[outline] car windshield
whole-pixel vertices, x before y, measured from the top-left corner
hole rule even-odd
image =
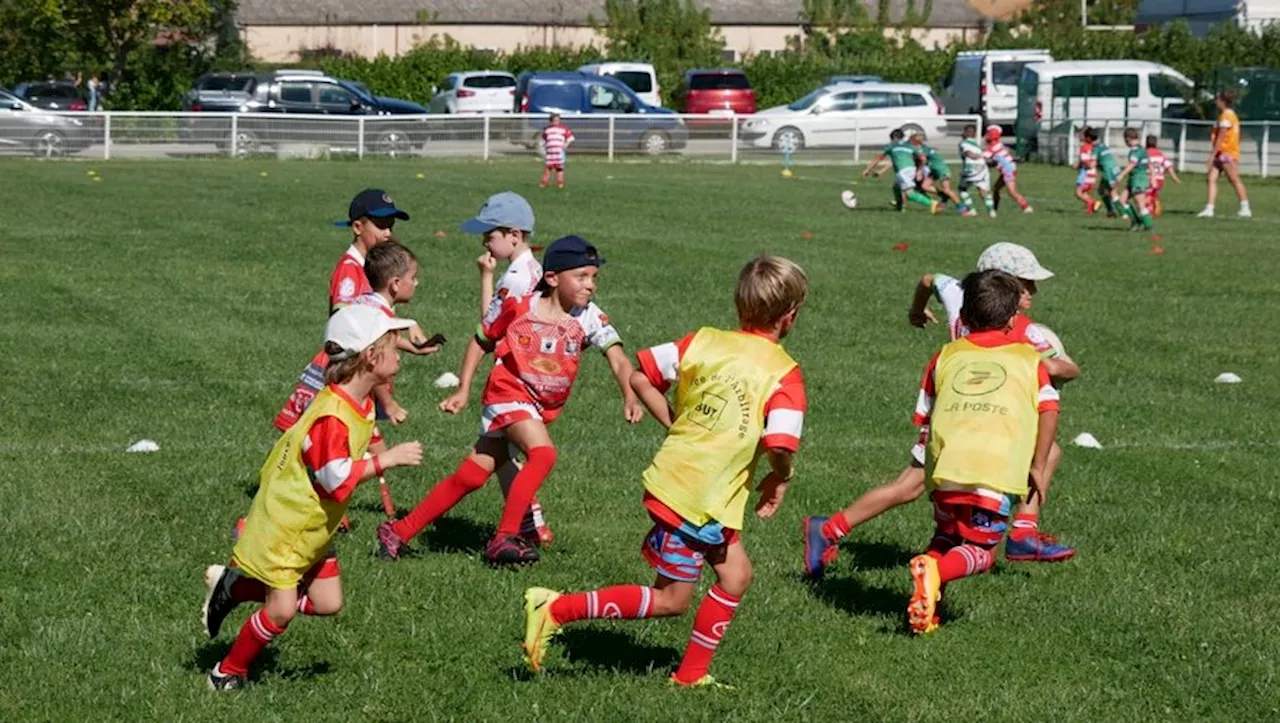
[[[816,102],[827,94],[826,88],[819,88],[787,106],[789,110],[796,111],[803,111],[808,109]]]
[[[474,76],[466,78],[463,83],[463,87],[472,88],[490,89],[497,88],[507,88],[514,87],[516,83],[515,79],[509,76],[497,75],[488,75],[484,76]]]
[[[230,91],[243,92],[247,90],[252,79],[250,76],[215,76],[205,79],[200,87],[200,90],[213,91]]]
[[[745,90],[752,89],[746,76],[740,73],[706,73],[704,74],[695,74],[690,77],[689,90]]]
[[[338,82],[342,87],[347,89],[367,103],[372,101],[372,95],[367,86],[362,83],[344,80]]]

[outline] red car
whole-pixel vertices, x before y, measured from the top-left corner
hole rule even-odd
[[[756,94],[744,73],[740,69],[727,68],[723,69],[694,69],[686,72],[684,83],[685,92],[682,112],[686,114],[731,115],[750,115],[756,112]]]

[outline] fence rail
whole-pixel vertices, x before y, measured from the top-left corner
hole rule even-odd
[[[488,159],[539,155],[538,138],[548,116],[531,114],[342,116],[269,113],[111,112],[95,113],[14,113],[0,117],[0,154],[88,158],[244,157],[271,156],[282,158],[375,157]],[[898,127],[921,132],[952,161],[957,160],[961,129],[967,124],[981,124],[978,116],[937,116],[905,108],[906,113],[864,114],[700,115],[636,114],[614,115],[564,115],[564,121],[577,136],[569,156],[595,155],[612,161],[632,158],[660,160],[697,160],[742,163],[863,163],[887,145],[889,131]]]

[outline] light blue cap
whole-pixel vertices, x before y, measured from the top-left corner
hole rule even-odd
[[[534,215],[530,204],[521,195],[508,191],[490,196],[474,217],[461,224],[460,230],[465,233],[484,234],[496,228],[513,228],[532,234],[534,227]]]

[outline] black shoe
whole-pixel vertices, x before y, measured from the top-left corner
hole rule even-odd
[[[245,676],[226,675],[222,674],[218,665],[216,665],[210,672],[207,679],[210,689],[217,691],[237,691],[243,688],[247,684],[247,680]]]
[[[540,557],[536,548],[519,536],[500,536],[492,539],[486,546],[485,557],[489,564],[495,566],[521,566],[537,563]]]
[[[232,587],[241,574],[237,568],[220,565],[211,565],[205,571],[205,583],[208,589],[203,607],[202,616],[203,625],[210,639],[216,638],[224,619],[240,604],[232,597]]]

